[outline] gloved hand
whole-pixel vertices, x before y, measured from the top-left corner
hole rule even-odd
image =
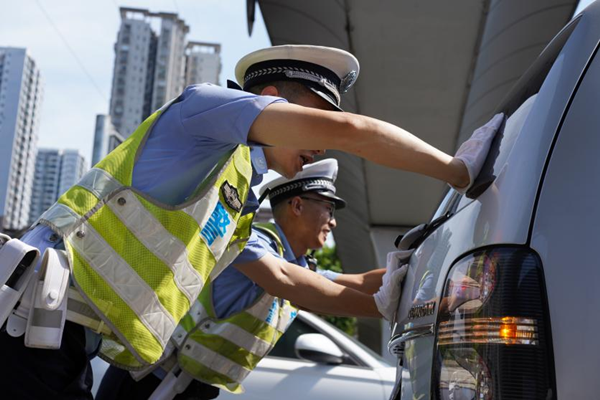
[[[461,160],[465,165],[468,171],[469,177],[469,184],[464,187],[460,188],[450,185],[462,195],[470,188],[479,174],[489,151],[492,142],[498,129],[504,120],[504,113],[498,113],[491,120],[481,127],[475,130],[471,137],[461,145],[454,157]]]
[[[379,311],[386,320],[391,321],[397,310],[400,299],[401,291],[401,284],[408,270],[408,263],[414,250],[406,250],[396,251],[388,253],[387,258],[386,271],[382,278],[382,285],[377,293],[373,295],[377,307]]]

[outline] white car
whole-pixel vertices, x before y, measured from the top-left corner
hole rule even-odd
[[[312,314],[302,311],[271,352],[243,382],[246,392],[238,396],[221,390],[218,399],[293,400],[341,400],[354,399],[387,400],[392,392],[396,373],[394,368],[378,355],[354,339],[322,319]],[[93,360],[95,392],[107,365],[97,358]]]
[[[292,400],[307,400],[388,399],[394,386],[395,376],[395,368],[391,366],[381,357],[354,339],[322,319],[312,314],[302,311],[280,340],[268,357],[265,357],[243,383],[247,391],[242,395],[233,395],[222,390],[219,399]]]
[[[416,250],[411,259],[389,349],[398,356],[397,382],[391,399],[413,400],[586,399],[600,399],[600,340],[600,262],[600,72],[600,2],[596,2],[567,25],[547,47],[499,107],[508,117],[492,148],[481,175],[465,197],[451,190],[441,204],[433,219],[411,245]],[[415,231],[398,244],[407,247],[415,238]]]

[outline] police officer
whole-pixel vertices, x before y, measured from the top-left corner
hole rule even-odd
[[[67,191],[43,216],[23,240],[41,250],[65,245],[71,271],[71,280],[82,297],[112,332],[103,336],[102,357],[125,368],[139,369],[159,361],[180,320],[194,303],[204,285],[214,279],[236,257],[248,239],[252,214],[258,204],[251,190],[269,167],[290,179],[325,149],[339,149],[390,167],[416,172],[440,179],[460,189],[466,189],[478,174],[500,120],[492,120],[454,158],[432,147],[402,129],[378,120],[339,111],[341,96],[355,81],[359,71],[357,59],[342,50],[312,46],[279,46],[251,53],[239,62],[235,74],[242,90],[230,90],[207,84],[191,86],[147,119],[124,143],[93,168],[79,183]],[[50,351],[24,348],[23,339],[0,334],[3,367],[0,382],[9,398],[90,397],[89,355],[98,348],[98,335],[67,322],[60,350]],[[383,295],[366,297],[357,311],[337,306],[325,311],[309,301],[306,308],[339,314],[382,315],[389,318],[393,305]],[[323,294],[341,299],[340,304],[355,303],[348,298],[362,293],[324,285]],[[250,263],[240,264],[238,268],[257,283],[264,277]],[[264,258],[270,274],[280,274],[282,265],[267,254]],[[284,295],[295,303],[301,294],[291,289]]]
[[[267,291],[234,268],[240,263],[256,261],[269,254],[281,261],[305,268],[309,267],[306,256],[307,251],[322,248],[329,234],[336,226],[334,212],[345,207],[346,202],[335,194],[335,184],[338,168],[336,159],[326,159],[306,166],[292,180],[282,177],[270,182],[261,189],[263,196],[268,194],[274,217],[275,223],[255,224],[253,228],[258,240],[247,246],[235,262],[232,268],[228,268],[208,287],[200,295],[201,303],[205,304],[200,315],[190,314],[197,323],[195,328],[182,329],[186,332],[191,331],[189,339],[176,341],[178,350],[185,355],[194,353],[193,346],[213,347],[211,343],[219,343],[211,357],[200,359],[178,358],[184,362],[179,367],[196,380],[178,398],[215,398],[219,388],[238,393],[245,377],[270,350],[291,323],[297,314],[297,309],[288,302],[273,296]],[[159,371],[136,384],[126,371],[111,366],[104,377],[96,400],[127,400],[147,398],[161,381],[156,376],[164,376],[164,371]],[[355,289],[367,294],[374,294],[381,286],[385,269],[374,270],[361,274],[341,274],[316,268],[317,274],[308,274],[315,281],[318,274],[338,284]],[[278,277],[272,276],[271,290],[285,291],[285,285]],[[244,349],[234,349],[235,356],[230,355],[226,343],[230,341],[237,342]],[[269,321],[248,318],[250,316],[264,315]],[[207,326],[207,320],[217,328],[212,332]],[[219,365],[220,371],[228,371],[225,375],[216,371],[214,365]],[[268,330],[266,326],[278,327]],[[203,385],[202,381],[214,386]],[[264,311],[258,308],[264,304]],[[240,335],[239,328],[245,330]]]

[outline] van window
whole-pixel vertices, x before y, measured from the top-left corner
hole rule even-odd
[[[562,61],[559,56],[565,44],[580,20],[580,15],[569,23],[544,50],[529,69],[521,77],[502,102],[497,112],[503,112],[508,118],[492,144],[489,155],[480,174],[471,188],[465,195],[471,199],[476,198],[487,189],[497,176],[499,172],[498,168],[502,168],[516,139],[519,135],[525,121],[535,102],[536,96],[552,69],[557,64],[562,65]],[[465,198],[459,205],[459,210],[466,201]]]
[[[516,140],[520,134],[529,114],[531,111],[537,97],[536,93],[527,99],[514,113],[507,118],[501,127],[490,149],[488,157],[480,173],[473,186],[466,194],[466,198],[476,198],[493,182],[503,168]],[[461,199],[457,208],[459,209],[467,203],[469,199]]]
[[[508,118],[501,127],[492,145],[488,156],[479,175],[471,188],[464,196],[451,189],[446,194],[433,216],[432,221],[448,213],[453,214],[465,206],[484,192],[495,179],[506,161],[536,100],[537,94],[545,81],[554,65],[561,62],[559,55],[569,37],[579,22],[582,15],[578,15],[566,26],[548,46],[529,69],[523,75],[511,90],[499,107],[497,112],[504,112]]]

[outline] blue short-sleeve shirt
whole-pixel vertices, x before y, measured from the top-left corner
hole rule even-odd
[[[260,96],[239,90],[228,89],[210,84],[200,84],[187,87],[175,103],[170,106],[156,122],[136,163],[133,175],[133,187],[166,204],[175,205],[183,203],[187,197],[191,195],[199,183],[207,176],[223,155],[235,148],[238,144],[257,145],[248,141],[248,133],[255,119],[265,107],[275,102],[287,102],[283,98],[269,96]],[[266,172],[266,163],[261,149],[257,147],[252,153],[255,176]],[[253,180],[253,185],[260,182]]]
[[[299,257],[295,256],[285,235],[279,226],[275,224],[283,246],[283,256],[279,255],[276,241],[268,234],[258,229],[253,228],[250,240],[242,252],[231,265],[222,272],[213,283],[213,304],[216,315],[220,319],[225,318],[250,306],[264,291],[263,289],[235,268],[235,264],[257,261],[268,253],[302,267],[309,267],[303,254]],[[333,281],[340,274],[330,271],[316,270],[323,276]]]

